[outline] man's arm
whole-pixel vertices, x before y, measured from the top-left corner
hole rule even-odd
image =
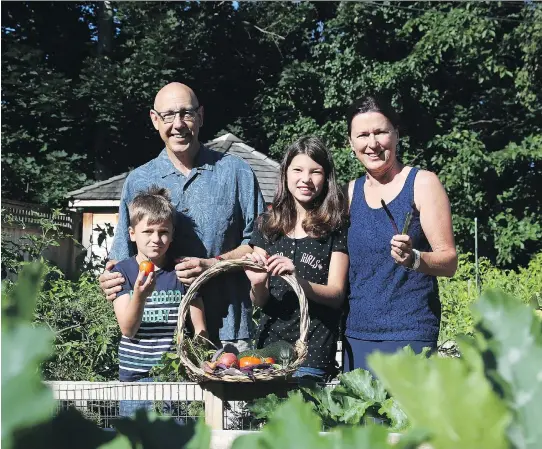
[[[106,265],[104,273],[100,274],[99,281],[100,287],[106,296],[107,300],[111,301],[115,299],[117,293],[121,291],[121,287],[125,280],[121,273],[115,272],[110,272],[118,261],[130,257],[130,248],[128,228],[129,226],[129,213],[128,211],[130,174],[126,180],[123,186],[119,208],[119,215],[117,224],[115,228],[115,232],[112,247],[109,256],[110,260]]]
[[[247,170],[241,170],[240,177],[240,201],[243,217],[244,224],[243,235],[241,245],[247,245],[250,241],[256,220],[265,210],[265,202],[255,174],[248,165]]]
[[[114,237],[111,250],[109,254],[109,258],[115,260],[123,260],[129,258],[132,254],[130,252],[129,225],[129,214],[128,205],[131,199],[130,188],[130,183],[131,179],[129,174],[123,186],[119,207],[118,221],[115,228]]]

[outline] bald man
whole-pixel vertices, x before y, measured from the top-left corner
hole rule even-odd
[[[128,205],[137,193],[153,185],[168,188],[177,212],[171,255],[176,262],[175,269],[178,277],[184,284],[191,284],[195,278],[220,260],[240,258],[252,250],[248,244],[251,236],[255,220],[264,210],[264,201],[255,176],[248,164],[236,156],[214,151],[199,143],[199,130],[203,124],[204,112],[193,90],[182,83],[169,83],[158,92],[149,117],[166,146],[156,158],[132,171],[128,176],[123,187],[119,211],[119,219],[106,271],[100,277],[100,285],[109,300],[114,300],[125,280],[119,273],[110,272],[116,261],[135,256],[128,232],[129,224]],[[216,343],[232,343],[242,350],[248,348],[252,327],[252,306],[249,295],[249,282],[242,271],[222,274],[208,281],[200,290],[204,300],[209,336]],[[137,357],[137,347],[135,342],[133,356]],[[169,321],[178,319],[170,316]]]

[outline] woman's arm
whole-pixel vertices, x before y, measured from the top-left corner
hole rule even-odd
[[[422,228],[432,249],[432,252],[420,252],[421,260],[418,271],[431,275],[452,277],[455,273],[457,268],[457,256],[453,232],[451,209],[448,197],[442,184],[435,174],[424,170],[420,170],[414,184],[414,197],[416,205],[420,213],[420,220]]]

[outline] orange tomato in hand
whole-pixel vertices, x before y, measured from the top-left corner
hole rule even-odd
[[[146,261],[142,261],[139,265],[139,271],[142,271],[147,276],[156,269],[152,261],[148,260],[144,260]]]
[[[270,357],[268,357],[263,359],[263,363],[271,364],[275,364],[276,363],[274,358]]]
[[[247,357],[243,357],[239,360],[239,364],[240,368],[248,367],[261,364],[262,362],[261,358],[250,356],[245,356]]]

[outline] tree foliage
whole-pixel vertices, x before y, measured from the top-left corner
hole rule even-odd
[[[384,5],[376,2],[340,3],[335,17],[325,22],[321,39],[311,47],[311,54],[307,60],[293,62],[284,68],[277,88],[270,88],[259,97],[267,130],[271,135],[271,154],[281,154],[292,139],[302,134],[317,134],[324,138],[334,151],[342,180],[346,181],[354,175],[348,153],[344,112],[351,101],[365,92],[379,92],[389,96],[402,118],[400,130],[403,161],[437,172],[445,186],[451,199],[457,244],[464,250],[474,250],[474,217],[478,217],[480,225],[481,253],[504,265],[527,261],[530,254],[540,247],[542,228],[537,218],[542,211],[540,193],[529,187],[542,175],[541,104],[540,85],[542,81],[540,62],[542,43],[542,9],[537,5],[473,3],[417,3]],[[273,111],[282,111],[280,117]]]
[[[162,145],[147,116],[157,89],[175,79],[193,86],[205,108],[204,141],[224,131],[233,132],[252,146],[279,159],[294,138],[311,133],[324,139],[333,151],[341,181],[353,179],[364,171],[349,155],[345,111],[352,99],[372,90],[388,95],[401,115],[401,156],[404,162],[435,171],[445,185],[452,204],[456,241],[462,251],[474,251],[474,216],[479,220],[480,253],[505,267],[523,265],[541,248],[542,226],[540,222],[542,193],[533,187],[542,174],[542,69],[542,7],[535,2],[365,2],[145,2],[49,3],[23,2],[7,3],[2,12],[2,86],[3,193],[14,198],[59,203],[67,190],[138,166],[157,154]]]

